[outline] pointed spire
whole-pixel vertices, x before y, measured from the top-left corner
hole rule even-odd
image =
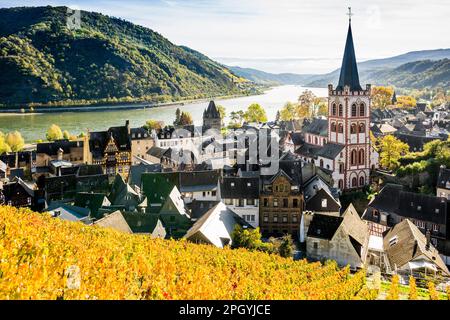
[[[359,78],[354,47],[352,34],[351,23],[351,18],[352,14],[349,10],[349,24],[346,42],[345,49],[340,72],[339,83],[335,90],[343,90],[345,85],[350,86],[350,90],[354,91],[358,91],[362,90],[359,82]]]

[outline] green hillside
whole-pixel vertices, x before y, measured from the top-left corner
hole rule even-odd
[[[97,13],[81,11],[81,28],[73,30],[67,27],[67,7],[27,7],[0,9],[0,104],[9,105],[17,105],[27,103],[52,103],[64,101],[68,104],[72,101],[84,102],[125,101],[164,101],[183,98],[195,98],[244,93],[244,79],[237,77],[225,67],[188,48],[175,45],[159,34],[147,28],[119,19],[110,17]]]

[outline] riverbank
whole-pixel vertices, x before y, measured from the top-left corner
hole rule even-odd
[[[82,112],[122,110],[137,110],[149,108],[164,107],[182,106],[186,104],[199,103],[203,103],[208,102],[212,99],[217,100],[226,100],[250,96],[255,96],[264,94],[266,91],[271,89],[271,87],[263,87],[257,92],[249,94],[240,94],[221,96],[217,96],[209,98],[189,99],[184,99],[167,102],[132,102],[128,103],[124,102],[110,103],[105,103],[99,104],[95,103],[89,104],[82,104],[84,105],[77,104],[65,106],[36,106],[23,108],[17,107],[0,107],[0,116],[23,115],[50,113],[71,112]]]

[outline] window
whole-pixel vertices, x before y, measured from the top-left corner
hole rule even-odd
[[[282,220],[283,223],[287,223],[288,222],[288,218],[287,215],[283,215]]]
[[[318,249],[318,244],[319,243],[315,242],[314,241],[313,246],[314,249]]]
[[[357,163],[357,155],[356,150],[352,150],[351,153],[351,165],[356,165]]]
[[[332,115],[335,116],[336,116],[336,105],[334,102],[332,105]]]
[[[268,200],[269,199],[265,198],[263,200],[263,206],[266,207],[268,206]]]
[[[340,179],[338,183],[338,186],[340,190],[343,190],[344,184],[342,179]]]
[[[339,173],[342,174],[344,173],[344,167],[345,169],[344,164],[345,163],[340,163],[339,166]]]
[[[315,137],[315,144],[318,145],[318,139],[319,138]]]
[[[255,215],[249,215],[250,219],[251,222],[255,222]]]
[[[433,224],[432,227],[433,232],[438,232],[439,230],[439,226],[437,224]]]
[[[360,104],[359,115],[360,117],[364,117],[365,115],[365,107],[364,103],[362,103]]]
[[[341,123],[339,123],[338,128],[338,133],[343,133],[343,124]]]
[[[435,210],[436,215],[437,213],[438,215],[440,211],[437,207]]]
[[[206,193],[207,192],[203,191],[203,197],[206,197]]]
[[[230,184],[231,187],[234,187],[235,185],[234,181],[233,183],[232,181]]]
[[[324,165],[323,159],[320,159],[320,167],[322,167],[323,169]]]
[[[293,207],[298,207],[298,199],[293,199]]]
[[[274,215],[273,218],[273,222],[276,222],[274,223],[278,222],[278,215]]]
[[[289,199],[285,198],[283,200],[283,207],[287,208],[288,206],[288,200]]]
[[[336,132],[336,124],[337,123],[333,122],[331,124],[331,132]]]
[[[212,191],[211,194],[212,196],[216,196],[216,191]]]
[[[273,200],[273,205],[274,207],[278,207],[278,200],[279,199],[275,198]]]
[[[327,199],[322,199],[321,202],[321,206],[322,208],[326,208],[327,206]]]
[[[353,178],[352,179],[352,187],[357,187],[357,178],[355,177]]]
[[[365,182],[365,179],[362,175],[359,179],[359,184],[360,186],[364,186]]]
[[[267,221],[269,220],[267,215],[266,214],[263,218],[264,223],[265,222],[269,222]]]
[[[240,207],[244,207],[244,199],[240,198],[239,200],[238,198],[238,206]]]
[[[255,200],[253,199],[247,199],[247,205],[255,205]]]
[[[343,108],[342,104],[339,104],[339,116],[342,117],[343,115]]]
[[[356,117],[357,115],[357,108],[356,104],[352,104],[351,111],[351,113],[352,117]]]
[[[421,206],[417,206],[417,211],[421,211],[422,207]]]
[[[294,222],[294,223],[298,221],[297,215],[293,215],[292,218],[292,222]]]
[[[398,241],[398,237],[396,236],[392,237],[389,241],[389,246],[391,246],[395,245]]]
[[[352,123],[350,129],[350,133],[352,134],[356,134],[357,132],[357,125],[354,123]]]
[[[233,199],[229,198],[226,198],[225,200],[225,204],[228,205],[232,205],[233,203]]]
[[[365,161],[365,154],[364,149],[360,149],[359,152],[359,164],[364,165]]]
[[[373,216],[374,218],[378,218],[379,217],[379,213],[378,210],[373,210]]]

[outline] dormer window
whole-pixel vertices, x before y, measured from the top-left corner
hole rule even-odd
[[[327,199],[323,199],[322,198],[321,203],[322,208],[326,208],[327,206]]]
[[[247,184],[247,187],[251,187],[251,183],[249,181]]]
[[[421,211],[422,207],[421,206],[417,206],[417,211]]]
[[[437,213],[438,215],[440,211],[437,207],[435,210],[436,215]]]
[[[231,187],[235,187],[235,183],[233,182],[231,182],[230,185]]]
[[[398,242],[398,238],[399,237],[396,236],[392,237],[389,241],[389,245],[390,247],[394,245]]]

